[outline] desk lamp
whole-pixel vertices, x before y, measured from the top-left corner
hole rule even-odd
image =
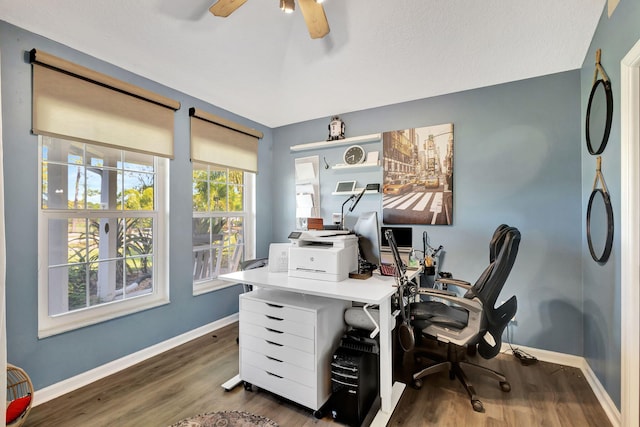
[[[355,207],[359,202],[366,190],[366,187],[362,189],[362,191],[357,195],[353,194],[348,197],[342,205],[341,210],[341,229],[345,231],[344,222],[344,207],[349,201],[354,200],[349,208],[349,212],[352,212]]]

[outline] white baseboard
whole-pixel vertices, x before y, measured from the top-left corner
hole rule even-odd
[[[41,404],[132,366],[138,363],[206,334],[238,321],[239,315],[236,313],[232,315],[203,326],[108,363],[34,392],[33,407]],[[580,369],[599,401],[613,426],[617,427],[621,426],[621,414],[592,370],[584,357],[572,355],[517,345],[512,345],[534,356],[541,361],[573,367]],[[502,353],[510,353],[511,349],[508,344],[502,343]]]
[[[520,349],[534,356],[541,361],[567,366],[574,367],[580,369],[600,403],[607,416],[614,427],[621,427],[621,415],[620,411],[616,406],[605,389],[602,385],[584,357],[555,352],[546,350],[538,349],[512,344],[513,347]],[[501,348],[503,353],[512,353],[508,344],[503,343]]]
[[[37,406],[103,378],[125,369],[145,360],[190,341],[203,335],[211,332],[238,321],[238,313],[200,327],[123,357],[98,367],[38,390],[34,391],[33,407]]]

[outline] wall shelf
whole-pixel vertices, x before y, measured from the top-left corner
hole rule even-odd
[[[290,147],[290,151],[301,151],[314,149],[328,147],[332,147],[351,144],[367,143],[368,142],[380,141],[382,136],[379,132],[378,134],[365,135],[363,136],[344,138],[345,139],[335,140],[314,142],[302,144],[294,145]]]
[[[337,192],[332,192],[332,195],[356,195],[360,194],[361,191],[362,193],[362,188],[357,188],[353,191]],[[366,190],[363,195],[372,194],[378,194],[381,192],[374,190]]]
[[[351,165],[347,164],[337,164],[331,167],[333,169],[342,169],[361,168],[368,168],[366,167],[373,168],[380,167],[379,161],[375,163],[363,163]]]

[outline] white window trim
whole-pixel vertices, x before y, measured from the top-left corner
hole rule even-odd
[[[255,258],[256,214],[256,173],[244,173],[244,180],[245,209],[244,220],[244,260]],[[192,282],[193,296],[196,296],[231,287],[236,285],[236,284],[216,278],[206,281]]]
[[[48,251],[46,215],[41,208],[42,174],[42,137],[39,137],[38,179],[39,187],[37,204],[39,213],[38,224],[38,339],[77,329],[170,303],[169,286],[169,159],[157,157],[156,184],[156,194],[161,195],[156,198],[158,216],[158,220],[154,222],[154,252],[155,257],[153,278],[154,284],[154,289],[152,293],[135,297],[125,300],[117,301],[53,316],[48,313],[49,294],[48,285]]]
[[[617,420],[619,425],[637,425],[640,414],[638,403],[640,392],[640,339],[638,335],[640,294],[638,287],[640,280],[640,223],[638,216],[640,209],[640,174],[637,167],[640,162],[640,126],[637,121],[640,114],[640,41],[639,39],[621,61],[621,218],[621,334],[621,420]],[[610,415],[611,420],[616,419]]]

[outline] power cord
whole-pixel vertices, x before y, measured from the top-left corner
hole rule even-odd
[[[520,349],[517,348],[513,349],[512,347],[512,352],[515,357],[520,360],[521,364],[525,366],[528,366],[534,364],[538,362],[538,359],[534,356],[527,353]]]
[[[507,342],[512,353],[514,357],[518,359],[522,365],[527,366],[537,363],[538,359],[534,356],[528,353],[523,350],[518,348],[514,348],[511,343],[510,333],[511,329],[511,325],[507,325]]]

